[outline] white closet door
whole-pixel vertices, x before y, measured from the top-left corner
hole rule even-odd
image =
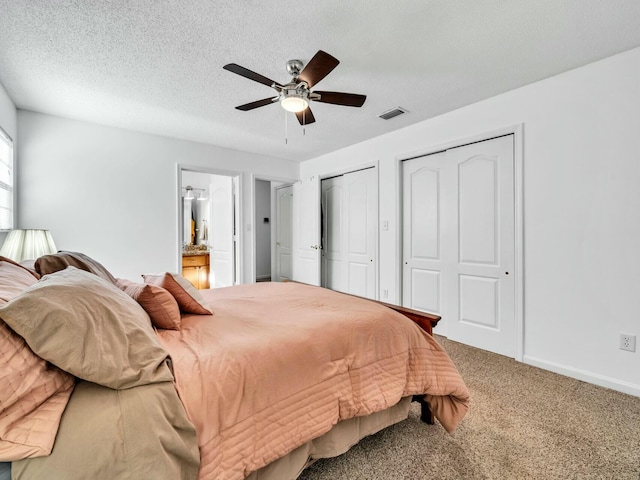
[[[327,288],[373,299],[377,299],[377,230],[378,208],[378,184],[377,171],[374,167],[323,180],[322,184],[323,232],[322,267],[322,285]]]
[[[333,290],[346,292],[348,284],[346,266],[346,246],[344,214],[344,180],[342,176],[322,180],[322,210],[323,234],[322,257],[322,286]]]
[[[276,189],[276,233],[275,276],[274,281],[281,282],[292,278],[292,243],[293,187],[289,186]]]
[[[342,177],[345,195],[344,200],[344,222],[343,227],[344,239],[343,243],[346,255],[344,259],[345,263],[347,279],[347,293],[369,298],[376,299],[377,286],[376,277],[377,242],[378,193],[377,172],[375,168],[368,169],[346,174]]]
[[[443,251],[444,247],[443,234],[443,200],[442,196],[443,184],[442,165],[446,158],[446,151],[406,161],[403,165],[403,306],[432,313],[446,317],[446,305],[443,301],[444,296],[443,273]],[[445,335],[446,322],[441,320],[435,331]]]
[[[463,343],[511,357],[516,355],[514,254],[515,250],[514,188],[514,145],[513,134],[452,149],[439,153],[403,162],[403,190],[403,305],[441,315],[442,319],[436,331]]]
[[[448,242],[452,247],[446,268],[452,273],[447,278],[447,289],[451,297],[448,327],[449,338],[473,346],[512,357],[516,355],[514,250],[515,246],[514,191],[514,137],[510,135],[452,149],[447,152],[447,165],[454,180],[449,196],[452,219]]]

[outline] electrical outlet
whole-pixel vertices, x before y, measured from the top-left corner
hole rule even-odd
[[[388,289],[384,289],[383,292],[383,298],[388,298]]]
[[[635,352],[636,348],[636,336],[630,334],[620,333],[620,349],[632,352]]]

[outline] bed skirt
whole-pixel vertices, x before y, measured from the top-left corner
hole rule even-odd
[[[411,402],[411,397],[405,397],[395,405],[385,410],[362,417],[356,417],[339,422],[327,433],[297,448],[287,455],[250,474],[246,480],[296,480],[304,469],[319,459],[339,456],[347,451],[364,437],[374,434],[383,429],[407,418]]]
[[[304,469],[319,459],[339,456],[347,451],[364,437],[374,434],[383,429],[407,418],[410,407],[411,397],[405,397],[395,405],[385,410],[363,417],[355,417],[338,423],[327,433],[299,447],[287,455],[250,474],[247,480],[295,480],[301,474]],[[10,463],[0,463],[0,480],[9,480],[11,476]]]

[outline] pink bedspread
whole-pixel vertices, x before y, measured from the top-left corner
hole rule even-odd
[[[316,287],[292,283],[260,283],[201,291],[215,312],[213,316],[188,315],[183,318],[181,331],[161,330],[158,335],[173,359],[178,392],[197,431],[201,456],[200,479],[240,479],[314,438],[326,433],[338,421],[382,410],[395,404],[404,396],[425,393],[435,415],[447,430],[452,431],[467,412],[469,397],[468,390],[448,356],[434,339],[402,315],[378,304]]]

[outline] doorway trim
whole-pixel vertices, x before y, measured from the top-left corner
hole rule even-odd
[[[396,281],[398,288],[395,298],[402,298],[402,293],[404,286],[402,282],[402,260],[403,256],[402,245],[402,201],[404,190],[402,183],[402,162],[415,158],[440,152],[450,149],[499,137],[512,134],[514,138],[514,236],[515,295],[514,302],[516,360],[522,363],[524,355],[524,215],[524,164],[524,124],[520,123],[461,138],[399,155],[395,157],[395,164],[398,196],[396,213],[399,225],[397,230]]]
[[[176,163],[176,176],[176,204],[178,213],[176,223],[176,263],[178,272],[182,272],[181,231],[181,226],[183,223],[183,211],[181,203],[182,195],[182,173],[185,171],[206,174],[233,177],[238,177],[238,200],[237,253],[237,278],[236,283],[244,283],[243,258],[244,233],[242,228],[243,222],[243,207],[242,194],[244,178],[246,174],[242,172]]]

